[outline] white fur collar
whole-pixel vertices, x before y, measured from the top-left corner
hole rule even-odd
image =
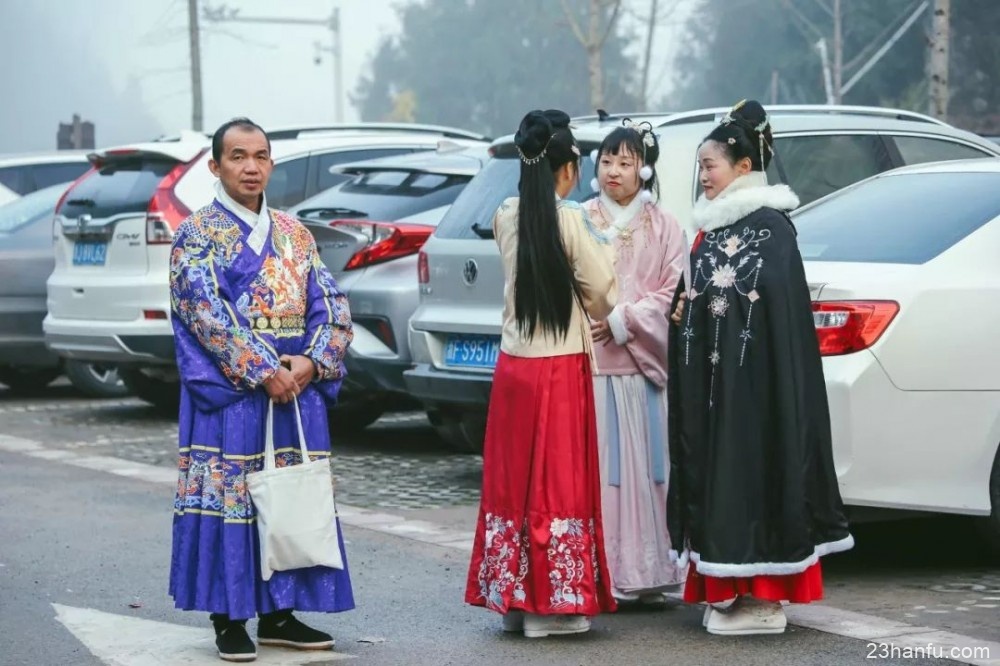
[[[764,207],[785,211],[793,210],[799,206],[800,200],[786,184],[768,185],[764,172],[753,172],[736,179],[712,200],[706,199],[703,193],[694,206],[692,220],[697,230],[712,231],[732,224]]]
[[[623,228],[638,215],[644,203],[638,193],[627,206],[622,206],[612,199],[602,191],[600,194],[600,204],[605,207],[611,217],[611,221],[612,225],[618,228]]]

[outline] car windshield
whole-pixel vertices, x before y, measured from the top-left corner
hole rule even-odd
[[[51,216],[60,197],[69,185],[69,183],[63,183],[34,192],[0,207],[0,234],[8,234],[47,215]]]
[[[869,180],[793,215],[802,259],[811,261],[922,264],[934,258],[1000,214],[1000,173],[982,172],[943,172],[893,175]]]
[[[473,228],[490,229],[492,218],[498,207],[506,198],[517,196],[520,168],[518,159],[514,156],[498,156],[490,160],[459,197],[439,225],[435,235],[444,238],[480,238]],[[585,156],[581,161],[581,178],[567,198],[577,202],[596,196],[589,184],[595,166],[588,153],[594,146],[585,147]]]

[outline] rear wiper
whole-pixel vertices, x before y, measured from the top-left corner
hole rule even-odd
[[[475,234],[479,237],[483,239],[495,239],[494,231],[492,226],[488,227],[480,227],[478,221],[472,225],[472,229]]]
[[[86,198],[82,198],[78,199],[71,199],[66,202],[67,205],[79,206],[92,207],[96,206],[96,202],[92,199]]]
[[[317,216],[323,219],[327,219],[335,217],[341,217],[360,218],[369,216],[366,212],[348,208],[340,207],[315,207],[299,210],[296,214],[301,217]]]

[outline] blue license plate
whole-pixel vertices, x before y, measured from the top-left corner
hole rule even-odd
[[[74,244],[73,257],[73,264],[80,266],[102,266],[106,263],[107,243],[101,242],[78,242]]]
[[[484,368],[494,368],[500,352],[500,340],[499,336],[452,335],[447,338],[445,350],[445,364],[450,366]]]

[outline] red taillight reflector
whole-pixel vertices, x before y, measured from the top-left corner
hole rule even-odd
[[[421,250],[418,255],[418,284],[428,284],[430,280],[428,258],[425,252]]]
[[[342,228],[361,234],[367,239],[367,244],[350,258],[343,270],[352,270],[388,261],[417,253],[428,238],[434,232],[434,227],[419,225],[400,225],[378,222],[339,219],[330,222],[330,226]]]
[[[813,314],[821,355],[828,356],[849,354],[869,348],[882,336],[898,313],[900,308],[898,303],[891,301],[822,301],[812,303]]]
[[[169,317],[167,313],[163,311],[153,310],[143,310],[143,316],[145,320],[167,320]]]
[[[195,158],[186,163],[178,164],[161,180],[150,201],[147,211],[146,225],[147,229],[147,244],[153,245],[172,243],[174,232],[191,212],[176,195],[175,187],[179,181],[201,157],[207,151],[206,147]]]

